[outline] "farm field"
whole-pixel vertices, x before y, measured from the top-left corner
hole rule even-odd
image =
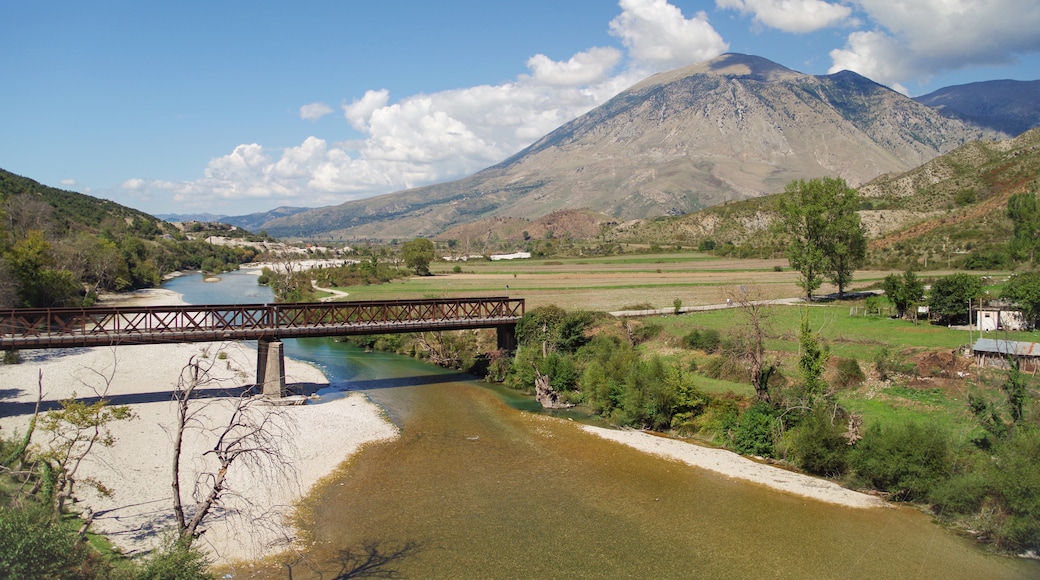
[[[645,254],[590,258],[536,259],[501,261],[437,262],[430,265],[433,276],[421,277],[415,276],[391,284],[342,288],[357,300],[433,297],[506,295],[526,298],[528,309],[551,304],[567,309],[584,309],[602,311],[622,310],[634,305],[651,305],[655,308],[670,308],[677,298],[686,306],[721,304],[742,286],[754,286],[762,299],[791,298],[802,294],[796,283],[798,274],[789,268],[786,260],[742,259],[722,258],[694,252],[677,252],[665,254]],[[860,287],[878,282],[891,272],[872,271],[857,273],[855,286]],[[835,291],[830,285],[824,285],[820,293]],[[462,272],[452,272],[457,265]]]

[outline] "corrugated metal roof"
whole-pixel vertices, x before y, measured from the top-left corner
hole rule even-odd
[[[1004,355],[1029,356],[1040,357],[1040,344],[1036,343],[980,338],[979,338],[972,349],[976,352],[996,353]]]

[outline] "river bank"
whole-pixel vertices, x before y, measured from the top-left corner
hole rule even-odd
[[[9,437],[27,426],[40,372],[46,401],[55,402],[75,394],[81,397],[103,392],[115,404],[130,404],[137,418],[111,425],[115,446],[95,451],[80,476],[95,477],[114,491],[112,497],[98,497],[82,488],[83,507],[95,512],[95,529],[109,536],[127,554],[150,549],[172,522],[170,491],[171,434],[176,412],[170,398],[182,369],[193,356],[215,363],[209,369],[215,384],[223,388],[245,386],[255,381],[256,350],[234,343],[201,343],[50,351],[23,351],[21,365],[0,367],[0,374],[7,389],[0,401],[0,432]],[[359,393],[315,405],[279,407],[277,411],[286,421],[286,436],[280,439],[288,468],[285,473],[244,471],[232,476],[231,491],[220,517],[202,539],[218,563],[252,559],[272,553],[293,540],[295,532],[282,520],[311,488],[366,443],[395,437],[398,431],[364,395]],[[885,504],[876,498],[845,490],[829,482],[756,463],[732,453],[633,431],[591,430],[601,437],[731,477],[755,482],[801,496],[852,507],[874,507]],[[207,470],[204,453],[212,447],[212,433],[197,433],[183,455],[192,474]],[[287,382],[320,387],[328,381],[316,366],[286,360]],[[153,289],[118,298],[119,304],[152,305],[183,303],[179,294],[164,289]],[[221,425],[226,419],[229,409],[212,406],[205,411],[210,425]],[[195,475],[182,478],[182,489],[191,490]],[[45,441],[41,432],[35,440]]]
[[[21,351],[22,364],[0,366],[0,376],[5,387],[0,400],[0,431],[6,438],[26,430],[41,382],[44,402],[55,403],[65,398],[103,396],[116,405],[129,404],[136,418],[109,424],[115,444],[94,449],[79,471],[79,479],[95,478],[113,491],[110,497],[102,497],[81,484],[76,493],[84,499],[74,509],[94,511],[94,529],[110,538],[124,553],[133,554],[153,548],[173,523],[171,489],[172,434],[177,414],[171,396],[183,368],[195,356],[208,368],[211,381],[205,388],[232,389],[255,383],[256,350],[236,342]],[[245,464],[232,468],[226,501],[201,541],[218,564],[258,558],[283,548],[295,535],[285,520],[294,505],[320,480],[367,443],[395,437],[398,431],[361,392],[319,404],[265,408],[277,415],[281,432],[277,450],[285,460],[285,469],[250,471]],[[181,485],[189,506],[196,474],[212,471],[214,466],[205,452],[213,448],[213,431],[200,428],[190,432],[183,455]],[[286,359],[286,379],[288,384],[306,385],[310,391],[329,383],[321,370],[313,365]],[[120,298],[120,305],[165,305],[183,303],[177,293],[161,289],[151,289]],[[231,411],[225,399],[208,399],[202,417],[207,427],[225,425]],[[48,434],[37,430],[33,440],[45,446]]]

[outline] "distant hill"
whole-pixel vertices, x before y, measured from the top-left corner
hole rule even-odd
[[[175,214],[169,213],[167,214],[156,214],[155,217],[171,223],[180,222],[219,222],[226,216],[208,213],[186,214]]]
[[[1040,126],[1040,80],[1029,81],[997,80],[946,87],[929,94],[915,98],[916,101],[936,109],[944,115],[1015,136],[1019,135],[1030,129]]]
[[[144,212],[110,201],[75,192],[50,187],[28,178],[0,169],[0,201],[22,194],[26,194],[47,204],[53,209],[55,217],[61,226],[71,230],[86,229],[92,231],[98,231],[105,222],[113,220],[128,225],[137,224],[137,229],[144,231],[159,231],[161,221]]]
[[[305,208],[282,206],[266,212],[260,212],[246,215],[236,216],[215,215],[206,213],[198,214],[163,214],[156,217],[169,222],[187,222],[191,221],[204,222],[217,222],[236,226],[254,233],[262,230],[265,224],[274,220],[294,215],[311,209]]]
[[[855,186],[886,173],[906,171],[969,141],[1002,135],[942,116],[937,111],[852,72],[812,77],[758,57],[728,53],[708,62],[654,76],[634,86],[594,110],[566,124],[502,163],[463,179],[303,212],[262,224],[269,234],[281,237],[333,236],[389,239],[436,235],[457,225],[494,217],[536,219],[560,210],[591,208],[621,220],[683,214],[722,203],[778,192],[792,179],[839,175]]]
[[[972,142],[909,171],[881,176],[858,188],[864,202],[859,214],[869,236],[869,259],[874,267],[921,269],[964,266],[973,255],[1004,244],[1012,237],[1012,225],[1006,214],[1007,200],[1013,194],[1040,191],[1040,127],[1008,140]],[[733,244],[740,249],[737,254],[768,255],[782,251],[786,242],[770,228],[776,218],[777,203],[782,193],[718,206],[679,217],[642,220],[614,228],[610,235],[614,240],[695,246],[708,239],[718,244]]]

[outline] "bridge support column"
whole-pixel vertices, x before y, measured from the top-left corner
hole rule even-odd
[[[499,350],[504,350],[512,352],[517,350],[518,345],[516,335],[516,325],[514,324],[496,326],[497,334],[497,346]]]
[[[285,369],[284,360],[283,343],[276,339],[258,339],[257,384],[261,387],[263,395],[267,397],[280,398],[286,395]]]

